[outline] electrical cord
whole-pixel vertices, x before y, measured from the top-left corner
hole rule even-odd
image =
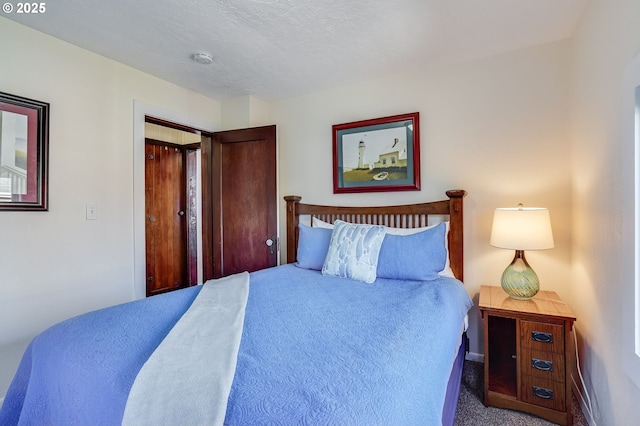
[[[571,376],[572,381],[581,399],[583,404],[587,410],[591,421],[591,426],[597,426],[593,416],[593,410],[590,396],[585,385],[580,366],[577,341],[577,334],[574,326],[572,330],[574,339],[576,362],[577,369],[582,387],[588,401],[585,401],[584,397],[575,381],[573,374]]]

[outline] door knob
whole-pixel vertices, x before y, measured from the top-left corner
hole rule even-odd
[[[277,245],[275,239],[275,237],[269,237],[265,242],[265,243],[269,248],[269,250],[270,254],[274,254],[276,251]]]

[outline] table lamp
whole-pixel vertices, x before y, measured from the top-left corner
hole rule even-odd
[[[534,296],[539,290],[539,280],[536,274],[525,259],[525,250],[538,250],[554,248],[554,244],[548,208],[526,208],[520,203],[517,208],[497,208],[494,213],[490,240],[490,244],[495,247],[515,250],[515,255],[513,261],[504,271],[501,278],[501,285],[505,292],[512,298],[522,300],[527,300]]]

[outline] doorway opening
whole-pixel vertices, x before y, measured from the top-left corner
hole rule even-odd
[[[145,116],[145,236],[146,297],[202,283],[201,195],[201,131],[189,127],[149,116]]]

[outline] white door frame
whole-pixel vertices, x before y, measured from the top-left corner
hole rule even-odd
[[[133,139],[133,192],[134,276],[132,294],[134,300],[146,298],[146,260],[145,227],[145,116],[149,116],[213,133],[214,123],[203,123],[185,115],[134,100]],[[198,227],[198,247],[201,247],[201,214],[199,214]],[[198,258],[199,277],[201,277],[202,258]]]

